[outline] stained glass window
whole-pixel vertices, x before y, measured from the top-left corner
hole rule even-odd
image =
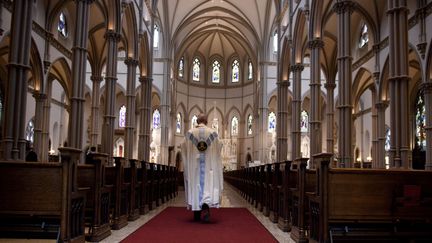
[[[176,133],[181,133],[181,117],[182,117],[180,113],[178,113],[176,119]]]
[[[234,60],[232,64],[232,82],[235,83],[239,82],[239,62],[238,60]]]
[[[253,131],[252,130],[253,118],[251,114],[249,114],[247,124],[247,133],[248,135],[252,135]]]
[[[156,129],[160,127],[160,113],[158,109],[155,109],[153,113],[153,129]]]
[[[120,107],[119,114],[119,126],[120,128],[124,128],[126,124],[126,107],[127,106],[123,105]]]
[[[154,27],[153,42],[153,47],[157,49],[159,46],[159,26],[155,24]]]
[[[273,51],[275,54],[278,50],[278,34],[279,33],[275,32],[273,38]]]
[[[369,41],[368,34],[368,28],[366,24],[363,24],[362,28],[361,29],[359,43],[359,47],[361,48],[365,46],[368,42]]]
[[[303,132],[308,132],[308,127],[309,123],[308,119],[309,119],[307,111],[303,110],[301,113],[300,122],[300,131]]]
[[[26,129],[26,140],[32,143],[33,143],[34,139],[34,121],[32,118],[28,123]]]
[[[218,119],[216,118],[214,118],[212,122],[212,129],[214,129],[218,134]]]
[[[184,58],[182,57],[179,62],[178,67],[178,74],[180,78],[183,78],[184,72]]]
[[[238,135],[238,118],[235,116],[234,116],[231,121],[231,135],[235,136]]]
[[[252,80],[253,76],[253,68],[252,63],[249,59],[248,66],[248,80]]]
[[[212,83],[220,83],[220,64],[216,59],[213,63],[212,68]]]
[[[191,127],[193,128],[197,126],[198,125],[197,120],[197,116],[195,115],[194,114],[191,120]]]
[[[425,117],[425,112],[424,95],[420,92],[416,100],[416,109],[415,118],[416,128],[415,137],[416,147],[423,151],[426,149],[426,133],[425,128],[426,124]]]
[[[65,14],[62,11],[59,16],[58,28],[58,32],[64,37],[67,37],[68,32],[67,31],[67,23]]]
[[[268,132],[275,132],[276,126],[276,116],[274,112],[270,112],[270,114],[268,116]]]
[[[193,62],[193,81],[199,81],[200,79],[200,62],[198,58],[195,58]]]
[[[389,127],[386,128],[385,141],[385,151],[389,151],[390,149],[390,138],[391,134],[390,129]]]

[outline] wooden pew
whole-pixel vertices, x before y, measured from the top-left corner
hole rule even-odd
[[[292,161],[286,161],[280,164],[280,168],[281,172],[282,180],[279,190],[279,201],[278,226],[281,230],[286,232],[291,230],[290,221],[291,196],[291,192],[290,190],[295,184],[296,178],[293,173],[291,169]]]
[[[271,195],[271,185],[272,175],[271,164],[266,164],[264,168],[264,173],[263,192],[263,214],[268,217],[270,213]]]
[[[141,181],[138,180],[138,172],[140,165],[137,160],[133,159],[129,159],[129,167],[125,168],[124,179],[124,183],[127,185],[125,186],[129,185],[128,192],[129,190],[128,207],[128,219],[129,221],[133,221],[139,218],[140,213],[139,212],[139,206],[141,194],[141,184],[140,186]]]
[[[279,191],[282,183],[282,176],[280,168],[281,164],[280,162],[275,162],[277,163],[273,163],[271,169],[272,173],[270,189],[271,189],[270,194],[271,194],[269,219],[274,223],[278,223],[279,215],[279,201],[280,195]]]
[[[115,157],[115,166],[107,166],[105,169],[105,179],[106,185],[110,185],[113,187],[110,200],[111,224],[112,229],[118,230],[122,228],[127,225],[128,221],[128,217],[129,187],[124,181],[124,169],[126,165],[125,159],[120,157]]]
[[[105,174],[105,165],[107,164],[108,156],[107,154],[97,153],[93,153],[92,156],[91,164],[82,164],[78,165],[77,181],[78,187],[86,189],[86,205],[85,209],[86,213],[86,224],[89,228],[86,234],[86,240],[88,241],[97,242],[111,235],[110,220],[110,198],[112,186],[106,186],[104,178]]]
[[[295,164],[293,165],[296,175],[297,180],[295,187],[290,189],[292,197],[291,199],[292,201],[291,211],[292,219],[291,233],[290,237],[297,242],[307,242],[306,232],[307,228],[307,223],[308,205],[306,197],[306,192],[314,191],[316,184],[315,171],[309,170],[306,169],[307,163],[308,158],[300,158],[295,160]]]
[[[359,169],[353,168],[347,169],[335,168],[330,170],[329,166],[331,154],[321,154],[314,157],[319,167],[317,171],[319,182],[315,192],[308,195],[311,207],[310,223],[310,242],[356,242],[363,241],[386,242],[432,242],[432,171],[396,170],[372,169]],[[418,192],[412,194],[411,188]]]
[[[61,155],[61,163],[0,162],[0,233],[1,237],[14,237],[18,236],[28,238],[54,236],[58,242],[84,242],[84,218],[85,194],[77,190],[76,181],[76,165],[80,155],[81,150],[70,148],[59,148]]]

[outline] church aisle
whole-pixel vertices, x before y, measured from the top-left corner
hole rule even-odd
[[[276,224],[273,224],[270,220],[244,200],[235,190],[233,187],[226,183],[224,183],[224,190],[222,196],[222,207],[243,207],[248,209],[274,236],[279,242],[284,243],[289,243],[293,242],[289,237],[289,233],[281,231]],[[101,242],[108,243],[118,242],[125,238],[140,227],[162,211],[169,206],[185,207],[184,198],[184,191],[179,189],[179,193],[177,197],[165,204],[151,211],[147,214],[142,216],[135,221],[127,223],[129,224],[120,230],[113,230],[111,236]]]

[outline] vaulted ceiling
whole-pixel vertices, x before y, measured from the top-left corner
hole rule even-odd
[[[241,58],[247,56],[255,58],[263,51],[263,47],[268,46],[269,38],[275,18],[276,10],[274,0],[158,0],[158,16],[161,26],[161,30],[166,41],[173,47],[168,55],[175,53],[181,55],[185,54],[190,57],[197,54],[201,55],[206,59],[212,56],[217,55],[227,60],[232,56],[235,55]]]

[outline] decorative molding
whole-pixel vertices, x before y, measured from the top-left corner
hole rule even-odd
[[[139,82],[143,83],[144,82],[152,82],[153,80],[153,78],[152,77],[140,76],[139,78]]]
[[[336,2],[333,7],[333,11],[338,14],[342,14],[347,12],[350,14],[352,14],[355,8],[356,3],[347,0],[347,1]]]
[[[138,64],[139,63],[138,60],[131,58],[125,58],[127,59],[123,62],[128,66],[136,67]]]
[[[41,26],[36,22],[33,21],[32,27],[33,31],[34,31],[46,41],[48,42],[55,48],[63,54],[69,59],[73,58],[72,57],[72,51],[71,51],[57,40],[57,39],[54,38],[52,33],[47,31]]]
[[[428,93],[428,94],[432,93],[432,82],[425,82],[420,85],[420,90],[422,90],[425,94]]]
[[[299,63],[294,65],[293,66],[292,64],[290,68],[292,72],[295,72],[300,71],[300,72],[304,70],[304,67],[305,65]]]
[[[308,45],[309,49],[320,49],[324,47],[324,43],[323,40],[322,40],[318,38],[315,39],[314,39],[308,42]]]

